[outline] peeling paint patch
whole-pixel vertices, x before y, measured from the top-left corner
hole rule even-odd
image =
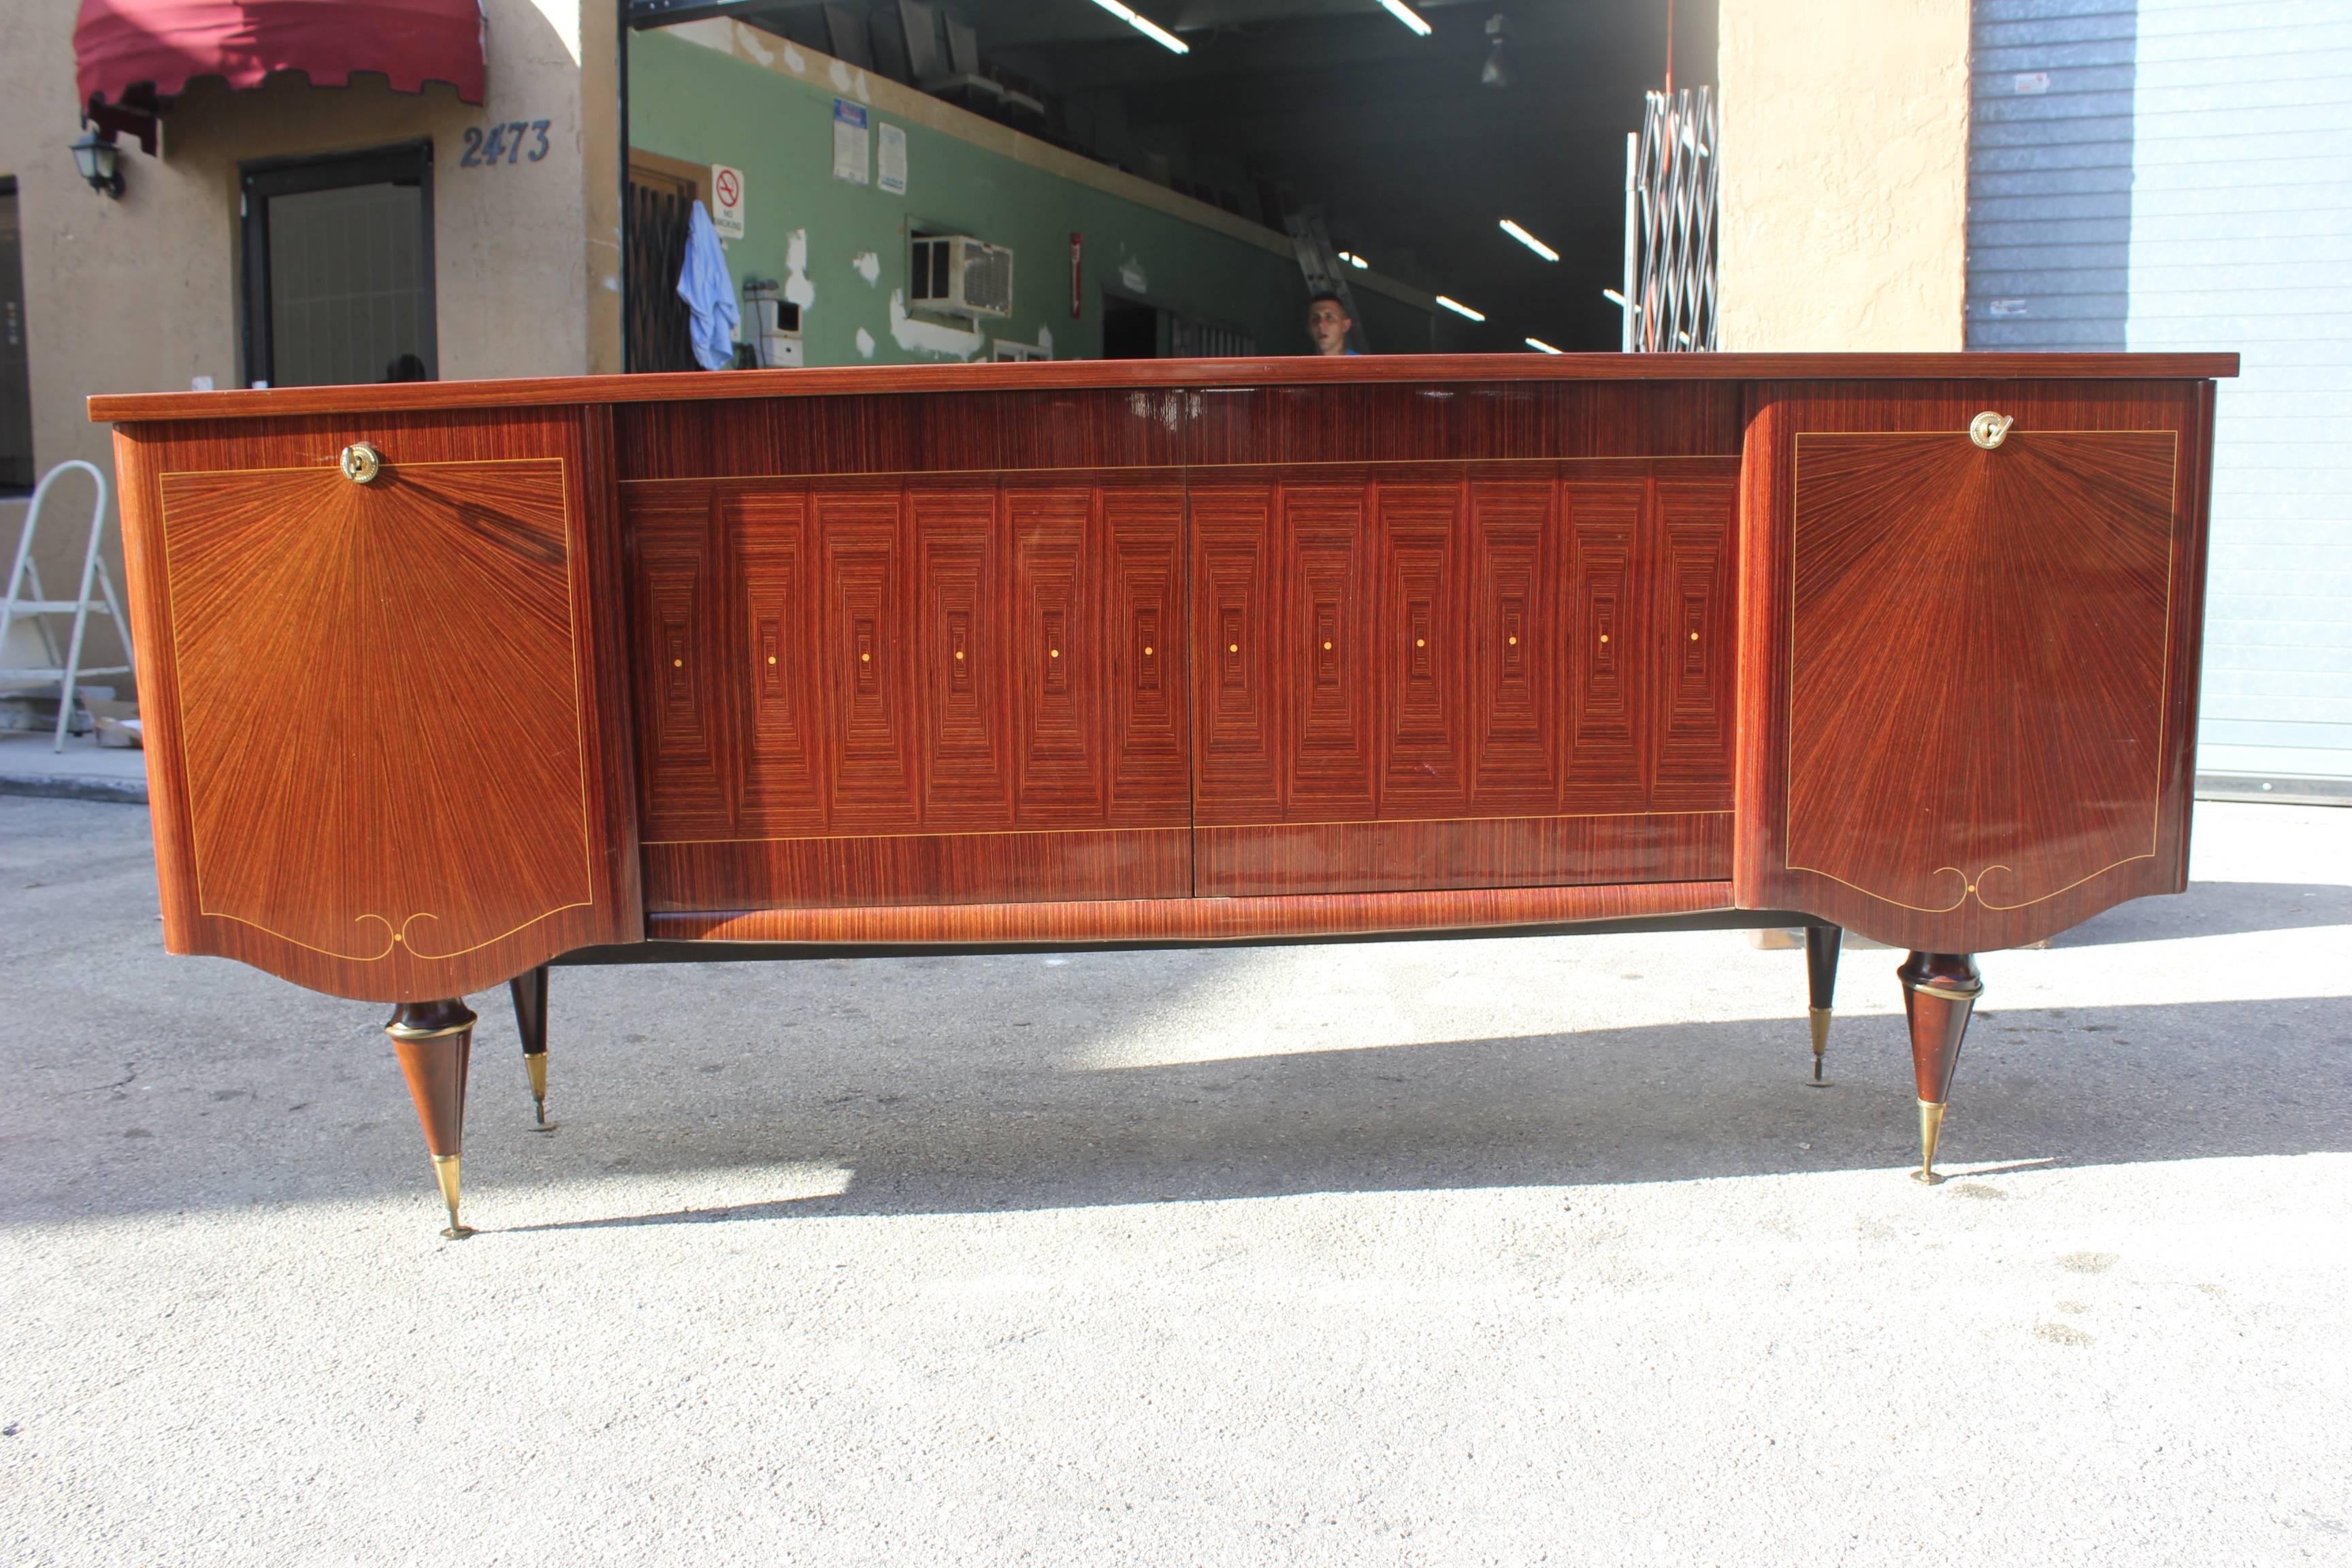
[[[1050,326],[1041,326],[1038,331],[1036,341],[1037,344],[1049,359],[1054,355],[1054,342]]]
[[[786,42],[783,48],[783,58],[788,69],[798,75],[804,75],[806,71],[806,57],[802,54],[790,42]]]
[[[807,230],[803,228],[793,232],[789,237],[786,261],[787,274],[783,293],[788,301],[804,310],[814,301],[815,291],[807,273]]]
[[[761,45],[754,30],[737,22],[733,29],[733,37],[739,47],[752,57],[761,66],[772,68],[775,61],[775,55]]]
[[[871,286],[877,286],[880,268],[879,258],[876,252],[868,251],[856,256],[853,263],[853,268]]]
[[[983,333],[912,319],[907,312],[902,290],[894,289],[889,304],[891,336],[899,347],[907,351],[941,354],[968,360],[983,346]]]
[[[850,78],[848,67],[837,58],[831,63],[828,79],[836,91],[845,93],[850,90]]]
[[[859,328],[856,332],[855,342],[858,352],[862,357],[869,360],[873,357],[877,344],[871,333],[863,328]]]
[[[870,84],[866,74],[862,68],[855,72],[852,92],[861,102],[868,101],[870,98]]]

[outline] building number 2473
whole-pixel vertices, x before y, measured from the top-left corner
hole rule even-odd
[[[502,161],[511,165],[519,161],[539,162],[544,159],[551,150],[548,133],[551,121],[541,120],[528,122],[519,121],[492,125],[486,131],[479,127],[467,127],[465,132],[466,151],[460,162],[463,167],[494,166]],[[525,158],[525,143],[535,133],[536,140]]]

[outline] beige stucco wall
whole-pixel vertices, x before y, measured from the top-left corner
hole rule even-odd
[[[1734,351],[1957,351],[1963,347],[1969,36],[1969,0],[1720,0],[1718,74],[1722,104],[1718,268],[1720,347]]]
[[[111,470],[109,432],[86,423],[83,402],[91,393],[184,390],[200,375],[224,388],[240,384],[238,167],[247,160],[355,151],[429,138],[434,145],[433,217],[438,366],[443,379],[573,374],[619,368],[617,142],[613,90],[615,35],[610,7],[575,0],[488,0],[488,95],[484,106],[464,105],[446,86],[400,95],[368,79],[346,89],[313,89],[288,76],[245,93],[199,80],[165,118],[159,159],[123,141],[124,196],[112,202],[79,182],[68,148],[79,133],[71,38],[77,0],[24,0],[0,7],[0,173],[16,175],[25,236],[26,299],[37,468],[79,456]],[[541,162],[462,168],[467,127],[548,119],[551,151]],[[55,593],[79,566],[79,546],[44,529],[43,574]],[[0,501],[0,550],[13,549],[23,503]],[[91,662],[114,662],[110,645]]]

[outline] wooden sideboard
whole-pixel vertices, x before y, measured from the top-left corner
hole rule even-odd
[[[1743,924],[1808,929],[1817,1079],[1842,929],[1903,947],[1927,1178],[1983,951],[2040,940],[2121,900],[2185,885],[2215,378],[2234,355],[1422,356],[964,365],[147,395],[91,400],[115,436],[167,946],[233,957],[319,991],[386,1003],[456,1234],[471,992],[509,982],[543,1117],[549,963],[1317,940]]]

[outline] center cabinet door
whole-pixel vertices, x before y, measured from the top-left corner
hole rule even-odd
[[[1059,472],[1047,476],[779,479],[632,486],[648,908],[662,910],[1181,897],[1192,891],[1184,663],[1169,633],[1181,629],[1182,483],[1175,475]]]
[[[1299,894],[1721,879],[1728,868],[1733,639],[1731,546],[1736,461],[1706,459],[1234,468],[1191,474],[1196,691],[1195,888],[1202,895]]]

